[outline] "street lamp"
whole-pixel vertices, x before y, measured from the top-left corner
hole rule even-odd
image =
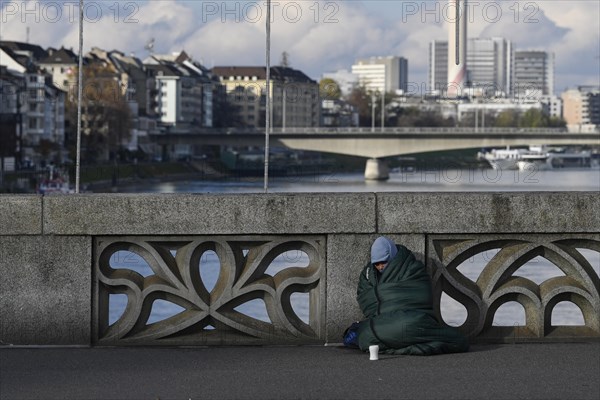
[[[286,106],[287,98],[286,100],[287,95],[286,84],[287,79],[285,79],[283,84],[282,97],[282,132],[285,132],[286,128]]]
[[[18,127],[18,146],[17,163],[18,169],[23,169],[23,156],[23,119],[22,109],[23,105],[22,102],[23,98],[22,97],[27,94],[25,87],[27,83],[23,82],[23,85],[17,85],[16,109],[17,113],[17,118],[16,123]]]
[[[371,132],[375,132],[375,119],[376,97],[381,95],[381,109],[380,113],[381,125],[381,131],[383,132],[385,124],[384,122],[385,116],[385,98],[384,93],[377,91],[372,91],[371,94]]]
[[[375,132],[375,93],[373,90],[371,93],[371,106],[372,110],[371,127],[371,132]]]
[[[385,111],[385,91],[381,93],[381,130],[383,133],[384,129]]]
[[[270,24],[271,14],[271,0],[267,0],[266,5],[267,9],[266,18],[266,55],[265,53],[266,61],[266,88],[265,133],[265,143],[264,166],[264,192],[268,193],[268,182],[269,160],[269,136],[271,112],[270,82],[270,40],[271,28]]]
[[[83,0],[79,0],[79,57],[78,62],[79,66],[78,75],[78,96],[77,119],[77,134],[76,157],[76,174],[75,193],[79,193],[80,181],[80,172],[81,150],[81,117],[82,101],[83,79],[83,23],[84,15]]]

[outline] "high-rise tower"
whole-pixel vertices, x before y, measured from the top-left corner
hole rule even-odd
[[[448,0],[448,5],[446,18],[449,23],[448,50],[448,70],[447,97],[453,97],[461,96],[467,84],[466,52],[467,42],[467,13],[466,0]]]
[[[394,92],[397,90],[402,90],[406,93],[408,86],[408,61],[405,57],[390,56],[385,57],[373,57],[366,59],[359,59],[352,67],[352,73],[358,76],[359,84],[363,86],[368,90],[383,92]]]
[[[507,96],[511,93],[512,87],[514,50],[511,41],[500,37],[490,38],[469,38],[467,42],[467,49],[466,53],[468,84],[470,88],[469,95],[502,95]],[[428,78],[429,90],[430,94],[442,94],[447,90],[448,78],[448,40],[435,40],[429,43],[429,73]]]
[[[554,94],[554,53],[538,50],[515,50],[514,61],[513,92],[515,97],[522,101],[537,101],[541,96]]]

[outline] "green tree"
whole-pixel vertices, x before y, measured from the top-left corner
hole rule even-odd
[[[445,118],[439,113],[432,110],[422,110],[415,106],[411,107],[397,107],[390,113],[394,116],[389,119],[389,126],[410,127],[450,127],[454,126],[454,120],[451,118]]]
[[[494,122],[494,127],[515,127],[519,126],[519,117],[518,113],[514,110],[506,110],[499,113]]]
[[[563,119],[559,117],[549,117],[548,120],[548,127],[558,128],[562,128],[566,127],[566,121]]]
[[[541,110],[537,109],[531,108],[521,115],[519,119],[519,127],[529,127],[531,128],[544,127],[548,126],[548,122],[546,117]]]
[[[323,78],[319,83],[319,93],[321,98],[327,100],[337,100],[341,98],[341,90],[339,84],[334,80],[330,78]]]

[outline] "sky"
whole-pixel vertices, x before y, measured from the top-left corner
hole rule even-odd
[[[271,65],[279,64],[283,52],[288,52],[290,65],[317,80],[326,72],[350,68],[357,58],[394,55],[407,58],[409,65],[409,81],[418,86],[427,85],[428,45],[431,40],[448,40],[447,21],[453,17],[445,1],[420,1],[378,0],[364,1],[272,0]],[[265,64],[266,1],[130,0],[85,0],[85,51],[94,47],[131,53],[142,59],[148,56],[145,46],[153,37],[155,53],[169,53],[183,50],[208,67],[228,65],[247,66]],[[506,0],[487,1],[481,0],[468,2],[468,38],[503,37],[512,41],[517,50],[543,50],[555,53],[555,90],[558,94],[569,87],[600,84],[600,0],[546,0],[528,1]],[[78,48],[78,0],[1,0],[0,33],[2,40],[25,41],[29,26],[29,42],[44,46]]]

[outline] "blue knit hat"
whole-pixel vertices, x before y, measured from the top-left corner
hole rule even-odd
[[[371,263],[374,264],[380,262],[388,262],[395,257],[398,251],[396,246],[394,242],[387,237],[381,236],[376,239],[372,245],[371,250]]]

